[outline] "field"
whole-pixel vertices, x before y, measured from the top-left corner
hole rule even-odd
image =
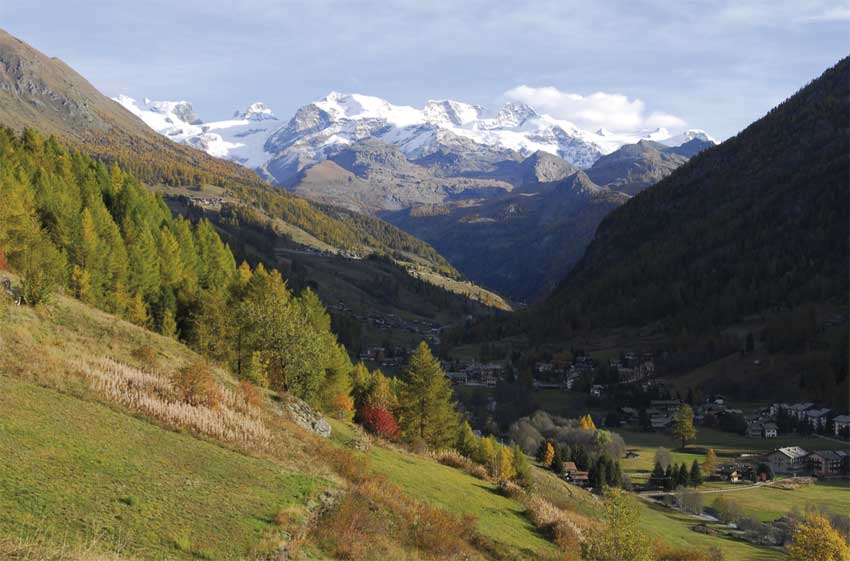
[[[809,450],[819,449],[823,450],[840,449],[841,445],[835,442],[811,436],[807,437],[788,436],[771,439],[753,439],[735,434],[707,428],[697,427],[697,440],[689,443],[684,452],[679,449],[680,444],[674,441],[669,434],[659,433],[648,433],[623,430],[615,430],[624,438],[628,450],[639,453],[639,457],[634,459],[622,459],[623,470],[636,482],[645,481],[654,466],[654,456],[657,448],[664,447],[671,450],[674,462],[678,463],[685,462],[689,467],[695,458],[699,462],[704,461],[705,453],[709,448],[714,448],[721,462],[728,458],[735,457],[743,453],[762,453],[779,447],[797,445]]]
[[[654,465],[654,453],[661,446],[671,449],[674,463],[685,462],[689,467],[694,459],[702,463],[707,448],[715,448],[721,460],[746,452],[762,452],[783,446],[798,445],[808,449],[837,449],[841,444],[813,437],[786,437],[774,439],[751,439],[738,435],[710,429],[698,428],[698,438],[683,452],[677,450],[678,445],[667,434],[617,431],[625,440],[628,450],[639,452],[640,458],[621,460],[624,471],[636,483],[645,482]],[[701,491],[725,491],[723,495],[741,505],[745,513],[764,521],[774,520],[786,514],[795,506],[802,509],[810,505],[838,514],[847,514],[850,510],[850,486],[846,483],[818,483],[793,490],[784,490],[767,486],[751,487],[746,483],[707,482]],[[763,560],[786,559],[784,553],[774,548],[758,547],[741,541],[704,535],[690,530],[696,523],[695,519],[672,510],[645,503],[642,512],[642,527],[676,545],[719,546],[729,559]],[[721,494],[713,492],[705,495],[705,503],[708,507]]]

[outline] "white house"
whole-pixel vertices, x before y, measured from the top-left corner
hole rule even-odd
[[[794,446],[790,447],[779,448],[767,455],[767,460],[774,472],[782,474],[796,474],[804,471],[807,466],[808,460],[808,452],[800,447]]]

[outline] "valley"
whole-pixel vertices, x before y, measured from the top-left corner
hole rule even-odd
[[[850,189],[850,57],[843,58],[723,142],[640,99],[609,93],[568,94],[553,87],[516,86],[496,98],[493,107],[446,99],[401,106],[380,97],[333,91],[281,118],[259,101],[223,120],[204,121],[190,102],[106,96],[69,65],[0,30],[0,558],[12,561],[380,561],[850,561]],[[256,14],[228,11],[227,23],[258,22]],[[367,72],[342,84],[370,84]]]

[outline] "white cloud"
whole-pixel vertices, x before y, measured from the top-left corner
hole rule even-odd
[[[553,86],[537,87],[522,85],[505,92],[506,98],[526,103],[541,112],[553,117],[570,121],[580,127],[593,130],[603,128],[617,132],[632,132],[644,129],[661,127],[672,128],[684,127],[685,123],[681,118],[665,112],[654,111],[646,116],[644,102],[639,99],[631,99],[621,94],[600,92],[584,95],[562,91]]]

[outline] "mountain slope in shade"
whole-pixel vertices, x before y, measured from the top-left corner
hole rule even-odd
[[[609,212],[626,201],[628,196],[594,184],[583,171],[575,171],[567,176],[553,175],[554,181],[533,182],[504,195],[492,199],[462,202],[381,213],[382,217],[432,244],[452,263],[472,279],[518,300],[533,301],[548,293],[580,257],[591,240],[597,225]],[[531,157],[538,162],[542,159]]]
[[[613,189],[632,195],[657,182],[685,163],[689,158],[672,151],[673,149],[658,143],[642,140],[635,144],[625,145],[616,151],[597,160],[592,167],[587,170],[588,175],[595,183],[608,186]]]
[[[846,58],[735,137],[701,153],[655,185],[641,193],[603,220],[587,253],[537,313],[546,326],[559,325],[563,330],[595,326],[642,325],[667,319],[697,328],[728,325],[736,319],[766,310],[795,308],[809,302],[848,301],[848,185],[850,145],[847,116],[850,111],[850,59]]]

